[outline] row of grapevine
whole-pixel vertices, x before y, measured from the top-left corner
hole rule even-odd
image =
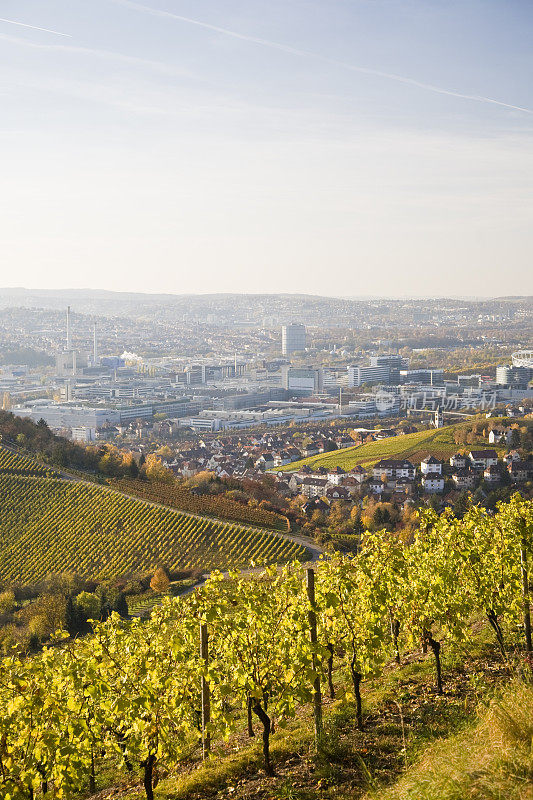
[[[528,559],[533,549],[533,504],[516,496],[493,516],[474,508],[461,522],[447,515],[425,514],[413,542],[404,546],[396,537],[369,534],[355,560],[337,555],[320,563],[306,585],[302,566],[294,562],[279,572],[271,566],[255,581],[234,572],[228,582],[216,572],[201,591],[180,600],[166,599],[147,623],[125,622],[115,615],[104,623],[95,623],[92,637],[52,647],[35,659],[4,658],[0,665],[0,735],[2,762],[0,792],[6,800],[29,798],[40,787],[67,798],[85,785],[95,792],[101,755],[118,760],[126,772],[141,768],[147,800],[151,800],[158,774],[169,770],[197,748],[200,730],[206,744],[239,728],[247,711],[250,730],[254,714],[261,726],[265,770],[273,773],[269,747],[273,721],[280,727],[295,714],[299,705],[314,700],[318,747],[324,742],[319,728],[320,698],[324,686],[334,693],[333,667],[335,660],[351,680],[354,692],[345,698],[355,701],[354,724],[362,727],[361,686],[367,677],[379,675],[386,664],[403,659],[405,652],[424,643],[435,653],[438,691],[443,689],[439,655],[442,642],[463,642],[469,635],[469,620],[484,615],[493,620],[504,654],[516,630],[525,633],[525,650],[531,653],[531,632],[528,626]],[[198,649],[199,626],[202,630],[202,652]]]
[[[20,474],[28,476],[45,477],[52,477],[58,474],[52,469],[41,465],[32,459],[23,455],[19,454],[0,446],[0,473]]]
[[[288,522],[286,518],[279,514],[260,508],[255,508],[221,496],[203,495],[197,495],[175,483],[154,482],[124,478],[113,483],[117,488],[127,494],[131,494],[147,500],[176,508],[185,511],[201,515],[207,515],[239,522],[246,524],[282,531],[288,531]]]
[[[269,563],[305,557],[305,548],[276,534],[236,524],[191,516],[169,508],[160,508],[108,489],[81,483],[49,479],[39,479],[0,473],[0,495],[2,507],[0,518],[0,579],[12,582],[36,582],[50,572],[74,571],[87,576],[105,578],[152,569],[162,562],[172,569],[201,569],[206,570],[236,566],[245,567],[252,561]]]

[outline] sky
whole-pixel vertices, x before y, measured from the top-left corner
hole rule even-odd
[[[230,292],[299,292],[328,295],[533,295],[533,2],[526,0],[124,0],[0,0],[0,287],[83,288],[175,293]]]

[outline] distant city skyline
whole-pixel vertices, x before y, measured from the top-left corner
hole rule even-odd
[[[230,291],[214,292],[210,291],[178,292],[151,290],[140,291],[107,289],[103,287],[71,287],[67,286],[56,289],[45,286],[2,286],[0,290],[0,297],[9,295],[15,298],[19,292],[54,297],[62,297],[66,303],[68,296],[75,296],[86,292],[88,296],[101,294],[119,295],[123,294],[154,295],[165,295],[179,297],[226,296],[256,296],[261,295],[267,297],[285,296],[292,297],[339,298],[350,301],[394,300],[430,300],[438,298],[474,302],[478,300],[521,298],[529,298],[533,296],[527,292],[523,294],[508,294],[480,293],[476,295],[464,295],[448,293],[422,294],[381,294],[351,295],[337,294],[325,291],[321,292],[288,292],[266,291],[246,292]]]
[[[3,248],[0,285],[180,294],[225,293],[293,293],[353,297],[492,297],[533,294],[533,89],[529,80],[533,67],[533,6],[520,0],[451,0],[445,4],[422,0],[327,0],[144,0],[94,0],[89,4],[76,0],[4,0],[0,17],[2,182],[0,226]]]

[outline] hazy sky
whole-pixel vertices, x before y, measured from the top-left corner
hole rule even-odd
[[[533,3],[529,0],[149,0],[0,0],[0,235],[0,286],[101,288],[160,292],[304,292],[333,295],[392,294],[533,294]]]

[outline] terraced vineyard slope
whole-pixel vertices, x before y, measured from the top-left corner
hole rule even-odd
[[[70,571],[97,578],[107,578],[127,573],[150,570],[162,562],[174,570],[246,567],[252,562],[270,563],[305,557],[307,552],[304,547],[275,533],[187,514],[168,508],[157,507],[111,490],[76,482],[0,473],[0,579],[27,583],[37,581],[50,572]]]
[[[127,494],[136,496],[149,501],[197,514],[216,517],[255,526],[284,531],[288,531],[288,522],[286,517],[260,508],[254,508],[224,497],[205,495],[198,496],[174,482],[169,484],[165,483],[130,479],[121,479],[114,483],[117,489]]]
[[[0,473],[18,474],[30,476],[50,477],[57,476],[56,471],[51,468],[42,465],[32,459],[20,454],[16,454],[0,445]]]
[[[421,431],[416,433],[392,437],[311,457],[295,462],[278,469],[285,471],[294,471],[304,465],[331,468],[337,466],[348,470],[358,465],[368,469],[382,459],[395,459],[408,458],[414,462],[419,462],[428,455],[433,455],[438,458],[446,459],[460,448],[454,441],[454,433],[457,426],[453,425],[438,429]],[[475,449],[489,448],[498,449],[495,445],[487,445],[486,443],[482,446],[476,445]]]

